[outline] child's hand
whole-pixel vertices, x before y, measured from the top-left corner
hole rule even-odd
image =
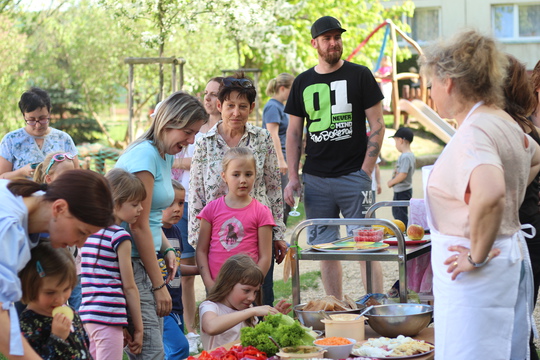
[[[279,312],[276,308],[266,305],[262,305],[264,306],[259,306],[253,307],[251,308],[254,313],[254,317],[255,316],[261,317],[259,316],[265,316],[269,314],[276,314]]]
[[[286,300],[282,299],[275,305],[275,309],[277,310],[281,313],[285,315],[287,315],[291,310],[292,303],[287,303]]]
[[[133,339],[132,341],[128,341],[128,349],[129,347],[131,353],[135,354],[139,354],[142,352],[143,338],[143,331],[139,330],[135,330],[134,332]]]
[[[70,333],[70,329],[72,324],[71,320],[61,313],[57,313],[53,318],[51,329],[51,333],[55,335],[64,340],[66,340]]]
[[[178,264],[176,260],[176,252],[172,251],[168,251],[164,258],[167,270],[167,277],[165,281],[168,283],[173,280],[177,272],[178,266]]]
[[[128,345],[131,341],[132,343],[132,337],[128,329],[124,327],[123,330],[123,338],[124,336],[123,343],[123,347],[129,346]]]
[[[380,184],[378,184],[377,187],[377,194],[381,194],[382,192],[382,188]]]

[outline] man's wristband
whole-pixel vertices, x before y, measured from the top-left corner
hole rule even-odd
[[[471,265],[472,265],[476,268],[478,268],[484,266],[490,260],[490,256],[488,255],[484,261],[480,263],[476,263],[472,260],[470,252],[467,255],[467,259]]]
[[[155,291],[159,290],[165,286],[166,286],[167,283],[165,281],[160,285],[156,287],[152,288],[151,287],[151,292],[155,292]]]

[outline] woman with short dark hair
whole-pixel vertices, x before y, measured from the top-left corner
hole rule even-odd
[[[51,103],[49,95],[43,90],[37,87],[34,87],[23,93],[19,102],[19,108],[25,121],[26,126],[6,134],[0,143],[0,178],[9,179],[19,177],[32,178],[35,167],[44,160],[47,154],[55,152],[67,153],[71,155],[75,164],[75,168],[79,168],[79,162],[77,157],[78,151],[71,137],[66,133],[49,126],[51,118]]]
[[[189,224],[189,241],[193,244],[197,244],[200,227],[200,221],[197,217],[207,203],[225,195],[228,187],[221,177],[223,155],[227,150],[233,147],[247,147],[253,151],[256,162],[256,177],[251,196],[271,209],[276,225],[273,229],[274,248],[278,264],[284,258],[287,246],[284,240],[285,226],[283,222],[283,206],[281,190],[281,180],[275,148],[270,133],[265,129],[251,125],[247,120],[255,107],[256,90],[251,80],[245,78],[243,73],[239,73],[234,76],[224,78],[219,91],[217,105],[223,118],[202,137],[196,142],[192,162],[190,184]],[[273,299],[272,281],[267,277],[263,286],[264,304],[271,303]],[[271,276],[272,266],[267,275]]]

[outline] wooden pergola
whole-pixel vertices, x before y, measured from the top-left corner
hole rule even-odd
[[[137,65],[162,64],[171,64],[171,82],[172,92],[183,89],[184,77],[183,67],[186,62],[186,60],[182,58],[171,57],[167,58],[163,57],[147,58],[141,58],[129,57],[124,59],[124,63],[129,64],[129,111],[128,134],[128,142],[131,143],[134,137],[133,120],[134,114],[133,110],[134,102],[133,96],[134,92],[134,66]],[[178,66],[178,72],[176,71]]]

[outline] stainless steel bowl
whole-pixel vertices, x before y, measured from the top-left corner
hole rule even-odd
[[[382,336],[391,337],[395,337],[399,335],[410,336],[415,336],[429,324],[432,318],[433,312],[433,307],[428,305],[420,304],[388,304],[384,305],[378,305],[365,314],[372,329]]]
[[[307,304],[303,303],[304,304],[299,304],[293,307],[295,313],[300,323],[307,327],[311,327],[315,330],[325,331],[325,325],[321,321],[324,317],[317,311],[303,311],[303,307]],[[326,311],[327,315],[340,314],[359,314],[360,312],[366,306],[357,305],[362,308],[352,310],[342,311]]]

